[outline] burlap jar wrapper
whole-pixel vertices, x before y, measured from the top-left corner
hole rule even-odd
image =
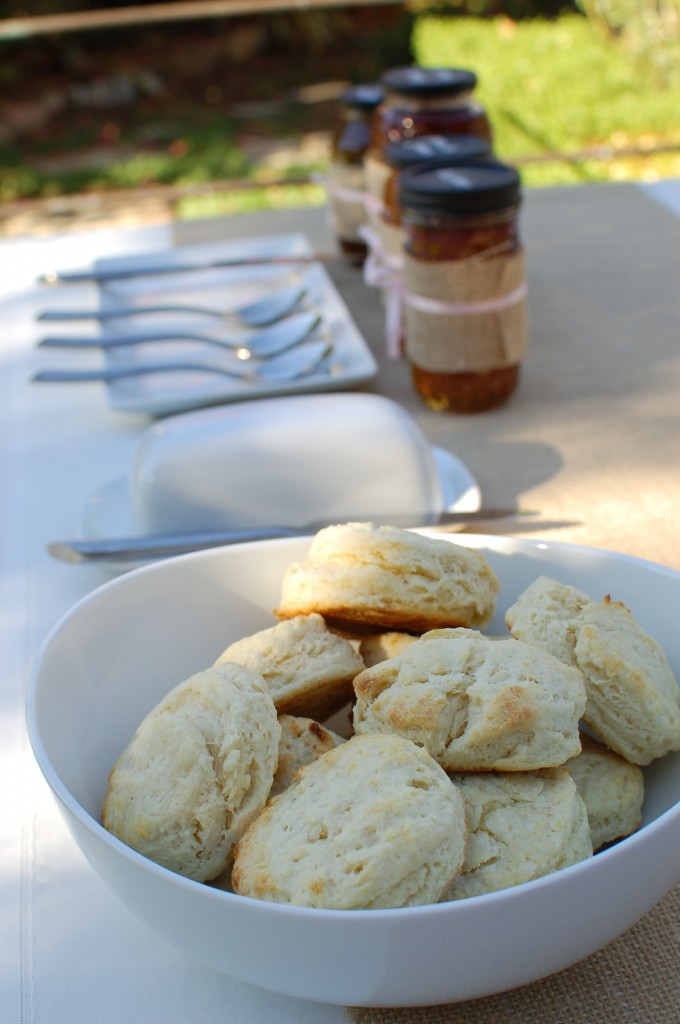
[[[404,294],[403,298],[406,350],[409,361],[424,370],[447,373],[490,370],[520,363],[526,352],[528,336],[524,254],[521,249],[510,253],[496,255],[484,254],[464,260],[439,262],[418,260],[405,251],[403,265]],[[417,307],[420,299],[439,307],[436,312]]]
[[[393,171],[385,162],[369,155],[364,162],[366,187],[365,204],[366,222],[370,229],[369,233],[372,262],[369,268],[367,284],[382,287],[388,283],[384,271],[390,271],[386,276],[391,279],[391,269],[401,266],[403,250],[403,232],[401,227],[396,227],[384,220],[383,213],[385,206],[383,199],[387,183]]]
[[[385,187],[392,172],[390,166],[384,161],[369,154],[365,157],[364,164],[366,199],[367,210],[377,216],[382,212],[384,204]]]
[[[378,232],[382,246],[386,254],[393,259],[394,264],[400,264],[403,259],[403,245],[404,235],[401,226],[394,225],[387,222],[381,218],[379,225]]]
[[[344,240],[362,242],[359,229],[366,221],[366,212],[364,204],[365,184],[365,173],[362,165],[350,165],[334,161],[330,165],[327,188],[330,210],[336,235]]]

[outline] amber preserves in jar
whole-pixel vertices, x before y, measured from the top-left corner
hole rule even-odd
[[[401,173],[408,168],[433,158],[446,159],[454,163],[460,161],[481,159],[489,156],[489,143],[480,137],[463,135],[453,136],[427,135],[388,144],[384,154],[389,173],[384,186],[383,201],[380,207],[369,220],[374,232],[371,248],[376,247],[373,259],[385,263],[399,274],[403,263],[404,240],[399,201],[399,184]],[[395,314],[391,328],[385,330],[390,337],[389,351],[404,354],[404,337],[397,337],[395,323],[401,324],[401,317],[398,322]],[[388,272],[384,277],[389,287],[394,287],[394,275]],[[393,295],[392,305],[399,300]]]
[[[370,144],[373,114],[384,97],[384,89],[375,83],[355,86],[345,91],[340,98],[337,121],[331,139],[331,158],[328,182],[329,203],[339,248],[350,263],[361,264],[366,256],[366,245],[358,232],[365,219],[365,208],[364,204],[365,182],[364,159]]]
[[[479,135],[490,147],[492,133],[490,123],[484,108],[472,97],[478,81],[474,71],[456,68],[428,68],[417,66],[392,68],[382,75],[380,82],[385,91],[384,100],[373,113],[371,142],[365,161],[367,202],[373,223],[382,216],[383,197],[390,170],[385,156],[387,147],[391,144],[425,135]]]
[[[392,69],[384,73],[380,81],[385,91],[385,99],[378,109],[373,124],[371,148],[381,154],[389,143],[421,135],[450,135],[454,134],[477,135],[491,143],[492,131],[486,111],[472,96],[477,85],[477,75],[468,69],[409,66]]]
[[[444,160],[432,160],[403,171],[400,178],[400,203],[404,241],[404,288],[405,348],[415,388],[427,405],[439,411],[481,412],[501,406],[515,390],[527,342],[526,295],[523,249],[519,238],[520,177],[514,168],[495,160],[452,164]]]

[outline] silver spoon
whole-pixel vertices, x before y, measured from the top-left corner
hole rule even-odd
[[[246,304],[227,310],[221,310],[200,305],[168,304],[141,306],[123,306],[91,310],[46,310],[39,313],[37,319],[44,322],[61,322],[94,320],[102,322],[123,317],[152,314],[188,314],[224,320],[234,319],[247,327],[255,328],[269,325],[285,317],[299,306],[306,294],[305,285],[298,284],[280,288]]]
[[[171,372],[198,372],[221,375],[254,383],[281,383],[307,376],[315,370],[329,357],[333,350],[333,344],[327,340],[307,343],[268,361],[248,366],[206,364],[199,361],[164,362],[117,366],[108,366],[96,369],[49,369],[38,372],[32,379],[36,382],[59,383],[71,383],[101,381],[112,381],[144,375]]]
[[[322,318],[318,312],[311,311],[292,315],[254,333],[240,336],[210,335],[179,328],[159,328],[155,330],[129,332],[123,335],[105,334],[90,338],[67,336],[51,336],[41,339],[37,344],[42,347],[77,348],[95,348],[110,349],[152,342],[183,341],[195,341],[234,350],[239,359],[262,359],[277,355],[301,343],[318,327]]]

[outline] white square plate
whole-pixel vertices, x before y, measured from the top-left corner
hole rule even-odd
[[[377,373],[377,363],[321,263],[200,269],[150,275],[143,272],[146,264],[160,262],[169,268],[236,257],[314,255],[305,235],[291,234],[190,246],[161,253],[96,261],[95,269],[114,268],[128,270],[140,269],[140,276],[112,280],[99,285],[100,306],[108,311],[119,305],[190,304],[227,309],[261,296],[268,287],[277,288],[295,278],[305,281],[310,303],[322,310],[324,328],[333,338],[334,350],[329,362],[308,376],[288,383],[254,383],[201,373],[171,372],[107,382],[108,403],[115,410],[163,415],[207,405],[277,395],[347,389],[368,381]],[[214,348],[190,342],[169,341],[105,351],[104,358],[107,365],[134,365],[150,359],[177,360],[201,358],[214,363],[222,359],[233,361],[231,353],[222,354]],[[100,328],[102,334],[139,330],[145,323],[157,330],[163,323],[192,328],[206,333],[239,332],[235,325],[183,314],[174,315],[170,322],[165,314],[105,320]]]

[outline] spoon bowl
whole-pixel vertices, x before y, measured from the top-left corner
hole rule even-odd
[[[137,331],[121,334],[106,334],[90,338],[73,336],[50,336],[42,338],[38,343],[39,347],[78,348],[93,348],[111,349],[141,344],[177,341],[194,341],[235,351],[239,359],[266,359],[284,352],[306,340],[322,321],[321,314],[315,311],[308,311],[293,314],[257,331],[239,336],[218,334],[207,334],[181,328],[160,328],[155,330]]]

